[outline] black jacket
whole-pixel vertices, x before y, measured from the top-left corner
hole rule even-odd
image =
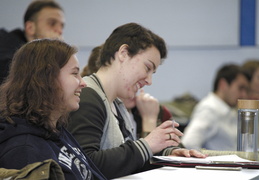
[[[8,32],[4,29],[0,29],[0,84],[1,84],[8,74],[9,70],[9,66],[13,57],[13,56],[17,49],[18,49],[24,44],[27,42],[23,31],[19,29],[16,29],[10,32]]]
[[[143,143],[139,141],[128,140],[121,144],[120,146],[109,149],[101,149],[101,140],[103,136],[107,136],[106,132],[103,131],[107,117],[107,114],[104,102],[103,101],[96,91],[89,87],[85,87],[82,91],[80,98],[80,108],[76,111],[71,113],[71,120],[68,126],[68,129],[77,140],[86,154],[88,155],[104,175],[109,179],[117,178],[120,177],[160,167],[156,165],[151,165],[149,162],[149,150],[144,146],[138,146]]]

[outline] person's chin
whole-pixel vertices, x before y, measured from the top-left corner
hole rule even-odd
[[[76,111],[79,109],[79,104],[76,105],[71,108],[71,112]]]
[[[133,100],[135,98],[138,91],[135,91],[131,94],[130,99]]]

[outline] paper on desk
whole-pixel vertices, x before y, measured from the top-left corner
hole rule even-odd
[[[204,158],[187,157],[183,157],[167,156],[153,156],[158,160],[160,160],[166,162],[173,162],[178,163],[176,162],[183,163],[202,163],[207,164],[215,162],[230,162],[234,163],[243,162],[254,162],[256,161],[252,161],[245,159],[238,157],[240,156],[234,155],[221,155],[219,156],[211,156]]]

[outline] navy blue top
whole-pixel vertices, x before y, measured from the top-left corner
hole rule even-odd
[[[72,180],[74,179],[78,180],[93,179],[106,179],[87,156],[83,152],[77,142],[72,136],[66,129],[62,127],[59,133],[53,133],[49,136],[47,136],[47,130],[41,127],[36,126],[28,123],[26,120],[18,118],[12,118],[17,125],[13,125],[7,122],[0,121],[0,168],[16,169],[20,169],[31,163],[43,161],[47,159],[52,159],[56,161],[60,165],[62,169],[66,179]]]

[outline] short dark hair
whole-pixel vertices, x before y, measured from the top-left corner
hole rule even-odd
[[[24,18],[24,24],[28,21],[33,20],[39,11],[40,11],[44,8],[49,7],[59,9],[63,11],[62,7],[56,2],[53,0],[34,0],[28,7],[25,13]]]
[[[118,27],[115,29],[105,42],[100,56],[100,60],[101,66],[105,66],[109,64],[111,64],[111,59],[115,59],[114,55],[119,49],[121,45],[126,44],[128,45],[128,48],[129,56],[133,57],[135,55],[141,50],[144,50],[148,48],[153,46],[157,48],[160,53],[160,55],[161,59],[165,59],[167,55],[167,50],[165,42],[162,38],[148,29],[136,23],[129,23]]]
[[[237,77],[237,76],[241,74],[244,75],[247,80],[249,80],[248,76],[247,75],[239,65],[235,64],[227,64],[220,67],[220,69],[218,71],[214,81],[213,92],[215,92],[217,91],[219,82],[222,78],[226,80],[228,84],[231,84]]]

